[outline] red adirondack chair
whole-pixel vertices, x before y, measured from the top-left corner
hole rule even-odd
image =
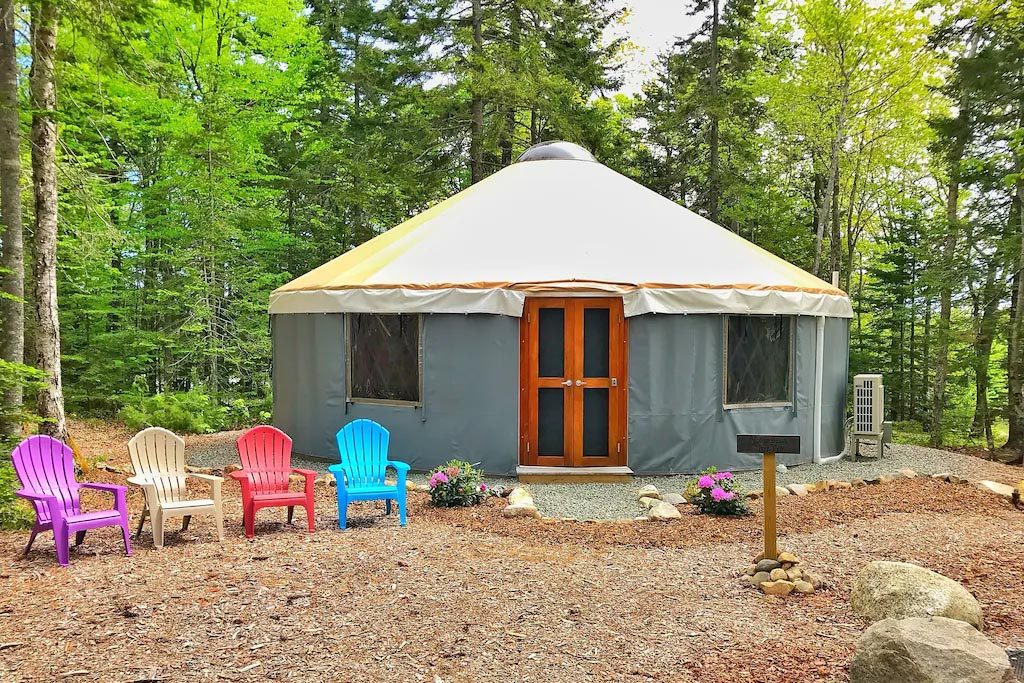
[[[242,468],[228,475],[240,482],[242,490],[245,533],[248,538],[253,538],[255,514],[259,509],[267,507],[288,507],[287,520],[291,523],[295,506],[304,507],[306,511],[309,531],[313,533],[315,516],[313,493],[315,471],[291,467],[292,439],[283,432],[271,426],[256,426],[245,433],[236,441]],[[304,492],[296,492],[289,490],[289,476],[294,473],[302,475],[305,479]]]
[[[52,530],[59,565],[68,565],[70,533],[74,532],[77,546],[82,543],[87,530],[107,526],[121,526],[126,556],[131,554],[125,486],[113,484],[77,482],[74,478],[73,450],[62,442],[49,436],[41,435],[26,438],[12,451],[12,462],[21,485],[16,495],[33,503],[36,516],[24,554],[28,553],[38,533]],[[113,493],[114,505],[110,509],[82,512],[79,493],[81,487]]]

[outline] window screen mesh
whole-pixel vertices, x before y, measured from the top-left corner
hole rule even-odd
[[[350,398],[411,401],[420,401],[419,360],[419,316],[414,314],[348,314],[350,366]]]
[[[790,402],[790,390],[791,318],[778,316],[729,316],[728,323],[726,404]]]

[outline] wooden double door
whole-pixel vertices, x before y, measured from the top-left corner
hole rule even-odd
[[[627,337],[621,298],[538,298],[527,299],[521,325],[520,463],[524,465],[553,466],[620,466],[626,464],[627,366]]]

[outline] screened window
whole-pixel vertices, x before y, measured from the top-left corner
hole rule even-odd
[[[415,314],[359,314],[346,314],[348,334],[348,356],[349,398],[353,400],[369,400],[407,402],[420,402],[420,316]]]
[[[781,316],[728,316],[726,324],[726,366],[725,403],[730,405],[751,404],[788,404],[791,400],[792,378],[791,366],[792,344],[792,318]]]

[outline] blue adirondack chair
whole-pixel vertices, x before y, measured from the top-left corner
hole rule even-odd
[[[357,419],[341,429],[336,435],[341,462],[327,467],[336,479],[340,530],[346,528],[347,509],[349,502],[364,500],[386,500],[386,514],[391,514],[392,500],[398,503],[400,526],[406,526],[406,477],[410,466],[404,462],[388,460],[389,431],[379,424],[369,419]],[[385,483],[385,471],[390,467],[397,472],[397,485],[392,486]]]

